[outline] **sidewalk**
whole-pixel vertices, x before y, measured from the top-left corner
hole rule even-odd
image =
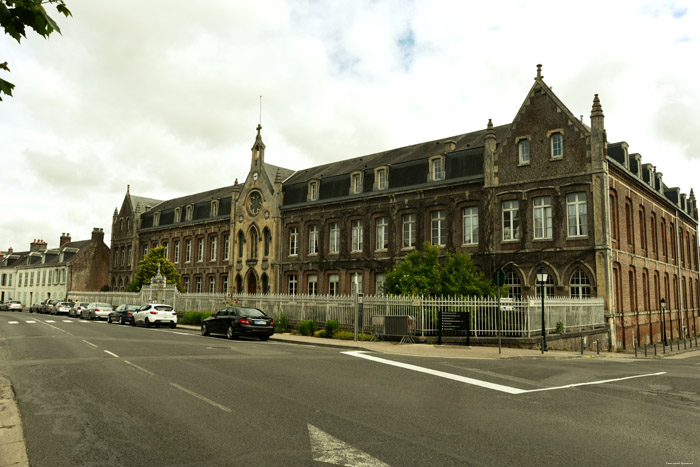
[[[17,467],[29,467],[20,415],[17,403],[14,398],[14,394],[9,380],[0,376],[0,467],[10,466]]]

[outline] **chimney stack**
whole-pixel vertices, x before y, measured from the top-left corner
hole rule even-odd
[[[46,251],[47,249],[47,245],[43,240],[39,239],[34,239],[34,240],[30,245],[30,252],[37,252]]]
[[[95,227],[92,232],[91,239],[94,242],[104,242],[104,232],[102,228],[99,228]]]
[[[62,233],[61,238],[60,236],[59,247],[60,247],[64,246],[66,243],[70,243],[71,241],[71,237],[69,233]]]

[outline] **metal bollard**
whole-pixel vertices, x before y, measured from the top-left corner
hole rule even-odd
[[[599,340],[596,340],[596,353],[599,354],[600,354]]]
[[[647,347],[647,343],[645,343],[644,346],[644,356],[647,357],[648,357]]]
[[[684,350],[688,349],[687,348],[687,341],[685,337],[683,341],[684,345]]]
[[[580,350],[582,356],[584,353],[584,339],[585,338],[581,337],[580,346]]]
[[[662,347],[664,355],[666,352],[666,343],[662,343]]]
[[[654,356],[657,356],[657,345],[658,344],[654,343]]]

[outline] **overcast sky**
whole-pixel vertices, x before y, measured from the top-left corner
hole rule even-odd
[[[45,40],[32,33],[19,45],[7,35],[0,36],[0,62],[8,61],[12,72],[1,76],[17,85],[13,96],[0,101],[0,155],[1,167],[0,250],[26,251],[33,239],[43,239],[56,248],[62,232],[69,232],[74,240],[88,239],[93,227],[103,227],[108,245],[113,211],[121,205],[128,183],[132,194],[164,200],[233,184],[247,175],[262,100],[262,132],[267,162],[294,170],[412,144],[483,129],[491,117],[495,126],[511,122],[532,85],[538,63],[543,64],[543,78],[575,116],[583,115],[588,125],[594,93],[600,94],[609,142],[627,141],[631,150],[664,174],[664,182],[687,193],[700,187],[700,4],[689,1],[446,1],[204,0],[193,2],[166,0],[65,0],[74,17],[65,18],[50,10],[63,31]]]

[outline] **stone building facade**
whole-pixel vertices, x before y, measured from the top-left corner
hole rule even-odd
[[[666,186],[653,164],[642,164],[640,154],[628,154],[628,143],[607,143],[603,107],[595,94],[588,125],[569,110],[544,82],[539,65],[535,81],[511,123],[495,126],[489,120],[484,129],[297,171],[265,164],[265,147],[258,127],[245,183],[158,204],[138,215],[140,224],[124,244],[139,245],[138,259],[148,247],[192,239],[198,251],[205,250],[204,263],[195,267],[175,262],[185,281],[202,277],[203,291],[306,294],[380,293],[386,271],[425,241],[440,247],[443,252],[465,251],[488,276],[503,269],[512,297],[556,296],[605,298],[614,345],[660,341],[660,299],[665,298],[669,312],[664,323],[677,334],[698,332],[698,215],[695,197]],[[170,210],[189,206],[204,213],[184,222],[170,222]],[[214,239],[229,252],[207,256]],[[535,274],[542,269],[549,273],[547,282],[538,285]],[[125,216],[115,212],[115,226]],[[125,201],[122,210],[134,205]],[[114,266],[113,278],[121,272]],[[128,272],[133,276],[134,262]]]

